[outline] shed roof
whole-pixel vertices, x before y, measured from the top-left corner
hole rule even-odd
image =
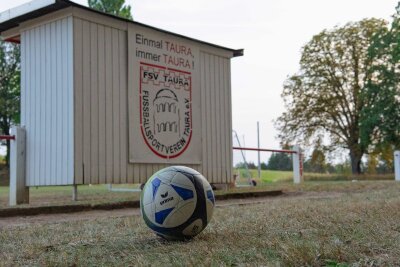
[[[0,13],[0,33],[19,26],[23,22],[34,19],[59,10],[69,7],[75,7],[91,11],[99,14],[145,27],[176,36],[182,38],[200,43],[214,47],[226,50],[233,52],[233,57],[239,56],[243,56],[244,50],[242,49],[233,49],[202,41],[158,28],[138,22],[127,19],[110,14],[105,13],[85,6],[80,5],[74,2],[67,0],[35,0],[28,3]]]

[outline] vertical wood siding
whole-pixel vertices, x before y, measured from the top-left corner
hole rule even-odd
[[[167,165],[160,164],[128,164],[128,62],[127,31],[121,30],[85,20],[80,18],[74,18],[74,73],[75,77],[74,84],[74,119],[75,151],[74,149],[75,184],[134,183],[143,183],[155,172]],[[198,169],[198,165],[190,167]]]
[[[74,17],[74,77],[74,117],[75,125],[74,130],[75,140],[74,159],[76,184],[121,183],[143,183],[155,172],[167,166],[163,164],[136,164],[128,163],[128,90],[134,90],[128,87],[128,39],[126,30],[118,29],[80,18]],[[232,158],[230,81],[230,59],[202,52],[199,61],[200,68],[202,115],[203,157],[201,165],[187,165],[200,171],[213,183],[227,183],[232,181]]]
[[[200,52],[200,73],[201,95],[202,118],[203,154],[201,170],[204,176],[214,183],[229,183],[233,181],[232,172],[232,127],[231,112],[230,59],[202,51]]]
[[[73,61],[73,17],[68,17],[22,31],[21,36],[21,124],[25,126],[27,131],[27,164],[26,177],[28,186],[61,185],[73,184],[73,159],[74,155],[73,138]]]

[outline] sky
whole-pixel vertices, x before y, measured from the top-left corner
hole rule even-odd
[[[257,120],[260,124],[260,148],[279,148],[279,142],[276,138],[278,133],[274,127],[273,122],[284,110],[283,102],[281,98],[282,86],[287,76],[295,73],[298,69],[301,49],[313,36],[325,29],[370,17],[382,18],[390,21],[399,0],[337,0],[333,1],[319,0],[249,0],[245,1],[232,0],[126,0],[126,3],[132,6],[134,20],[153,26],[201,40],[236,49],[244,48],[244,57],[232,58],[232,89],[233,129],[237,131],[241,142],[247,147],[257,147]],[[28,0],[0,0],[0,12],[30,1]],[[246,156],[250,161],[256,161],[257,153],[247,151]],[[73,2],[87,6],[87,0],[77,0]],[[263,154],[261,160],[266,161],[269,155]]]

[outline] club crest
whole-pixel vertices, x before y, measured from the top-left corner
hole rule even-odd
[[[192,134],[192,114],[191,91],[191,73],[171,69],[164,67],[141,63],[140,68],[140,109],[141,113],[140,120],[141,131],[145,142],[152,152],[162,158],[175,158],[182,154],[186,149],[190,142]]]

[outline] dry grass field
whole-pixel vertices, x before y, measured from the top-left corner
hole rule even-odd
[[[303,265],[320,266],[400,266],[400,183],[385,181],[375,182],[341,182],[306,183],[299,187],[287,185],[286,196],[266,199],[253,204],[240,205],[229,202],[216,208],[212,222],[199,236],[188,242],[167,242],[155,236],[146,226],[137,212],[120,217],[104,217],[77,221],[57,222],[41,222],[21,225],[7,225],[0,229],[0,266],[248,266],[299,266]],[[58,215],[66,217],[71,215]]]

